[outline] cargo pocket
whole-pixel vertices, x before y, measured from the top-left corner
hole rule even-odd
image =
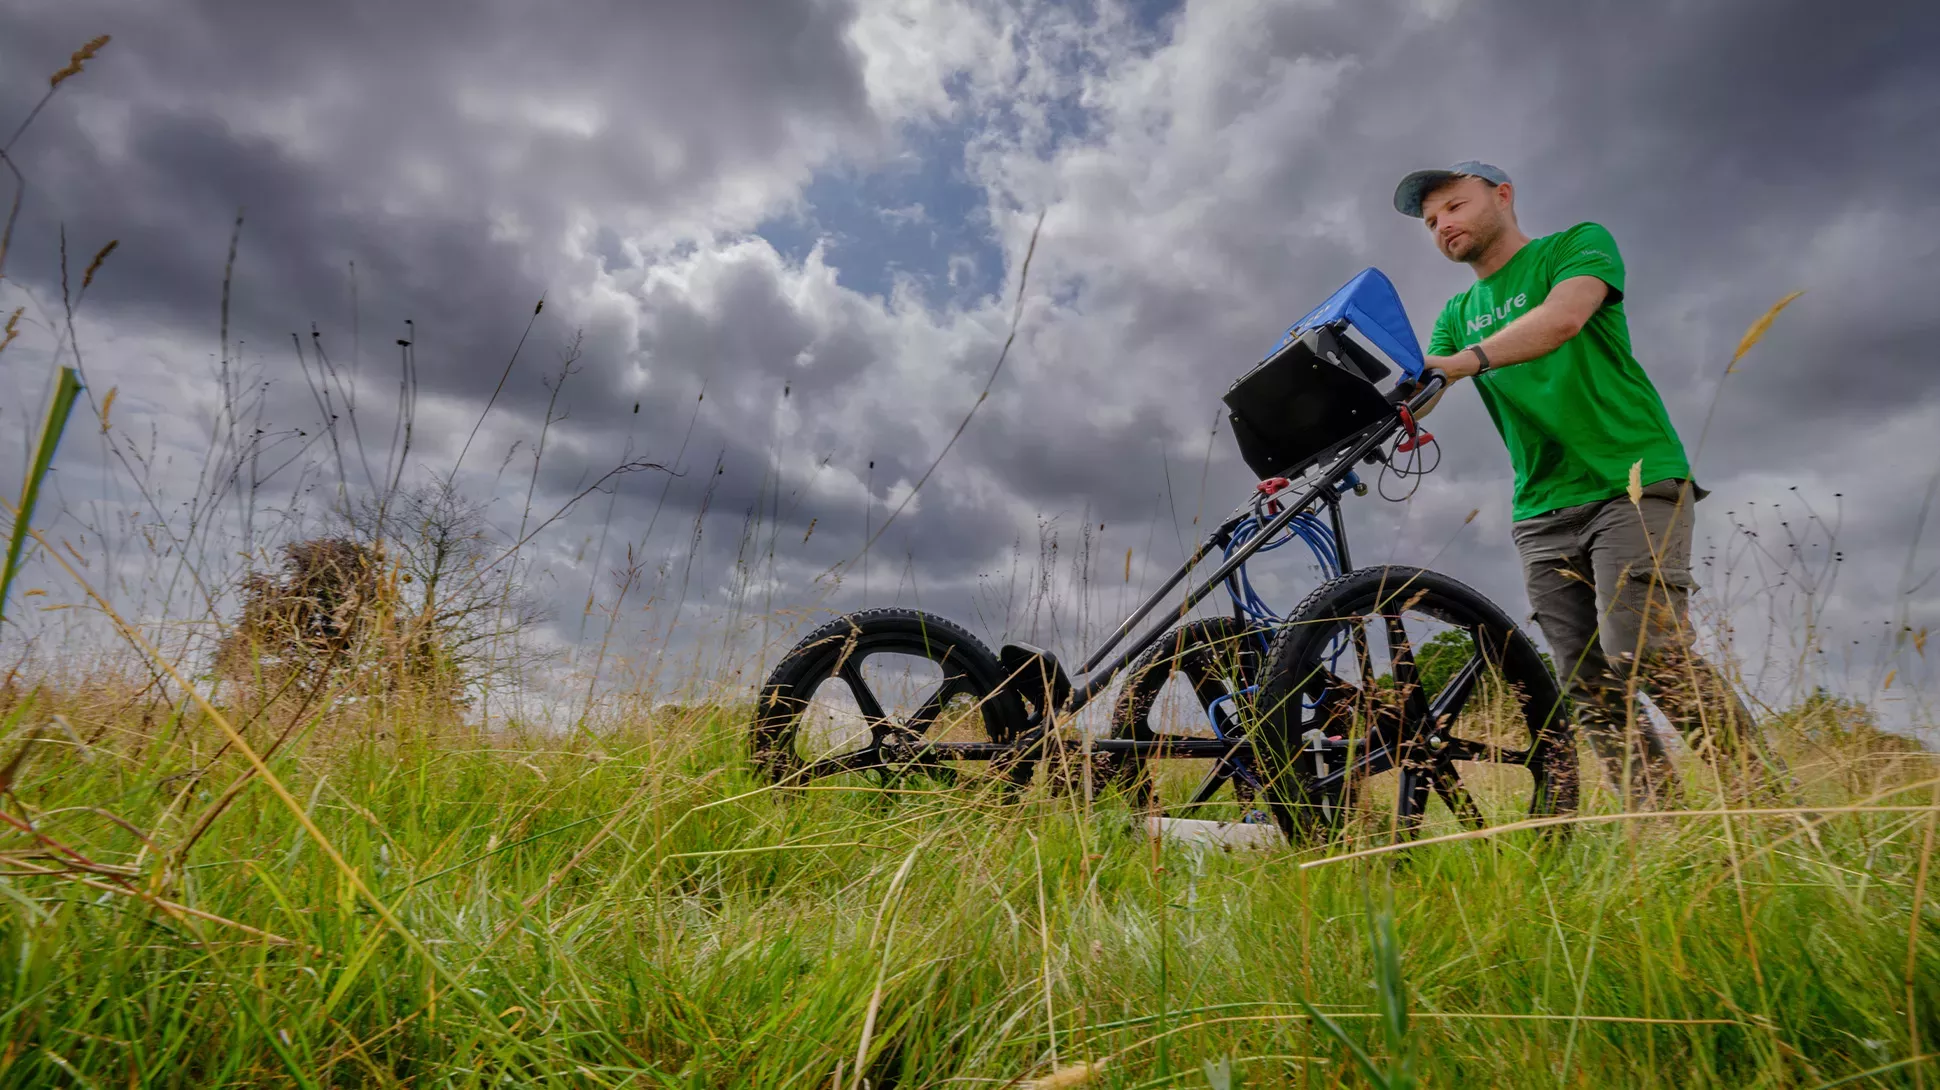
[[[1656,576],[1659,582],[1666,586],[1671,587],[1686,593],[1696,590],[1698,586],[1690,569],[1685,566],[1662,566],[1656,570]]]
[[[1687,484],[1686,479],[1676,478],[1668,478],[1647,484],[1642,490],[1642,496],[1678,502]],[[1689,481],[1690,499],[1695,502],[1709,495],[1709,491],[1699,487],[1694,481]]]

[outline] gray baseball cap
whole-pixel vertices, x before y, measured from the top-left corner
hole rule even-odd
[[[1480,178],[1494,185],[1509,183],[1510,179],[1504,170],[1492,165],[1472,160],[1457,163],[1448,168],[1420,170],[1407,174],[1396,188],[1393,203],[1397,211],[1412,218],[1419,218],[1422,214],[1423,197],[1434,188],[1454,178],[1468,176]]]

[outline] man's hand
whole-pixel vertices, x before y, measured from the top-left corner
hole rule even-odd
[[[1473,352],[1464,349],[1456,354],[1444,356],[1427,354],[1423,357],[1425,368],[1437,371],[1445,376],[1447,385],[1414,413],[1417,418],[1424,417],[1434,410],[1449,388],[1460,379],[1471,377],[1478,372],[1479,361]],[[1405,391],[1398,388],[1396,392],[1402,395],[1401,400],[1411,399],[1418,388],[1416,384],[1410,383]]]
[[[1424,363],[1426,367],[1440,371],[1451,384],[1461,379],[1473,377],[1479,371],[1480,362],[1476,354],[1466,348],[1454,354],[1445,356],[1431,355],[1424,355]]]

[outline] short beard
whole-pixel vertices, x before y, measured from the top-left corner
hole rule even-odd
[[[1452,252],[1444,251],[1451,260],[1459,263],[1472,264],[1483,256],[1501,236],[1504,227],[1498,222],[1486,234],[1479,232],[1471,232],[1468,245],[1461,250]]]

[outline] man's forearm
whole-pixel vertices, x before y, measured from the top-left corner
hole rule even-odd
[[[1604,301],[1610,287],[1592,275],[1569,278],[1556,286],[1545,301],[1503,327],[1499,332],[1482,340],[1478,346],[1492,368],[1511,366],[1546,356],[1578,333]],[[1481,366],[1481,359],[1467,347],[1446,356],[1426,356],[1425,364],[1443,372],[1451,381],[1475,375]]]
[[[1561,307],[1545,302],[1506,325],[1498,332],[1482,340],[1479,345],[1492,367],[1506,367],[1542,357],[1555,350],[1580,331],[1582,322]]]
[[[1582,323],[1562,307],[1553,307],[1547,302],[1516,318],[1497,333],[1477,343],[1493,369],[1511,366],[1541,357],[1556,349],[1580,331]],[[1424,362],[1446,374],[1451,382],[1477,373],[1480,361],[1475,353],[1466,347],[1448,356],[1428,356]],[[1435,408],[1441,398],[1439,394],[1420,410],[1417,416],[1425,416]]]

